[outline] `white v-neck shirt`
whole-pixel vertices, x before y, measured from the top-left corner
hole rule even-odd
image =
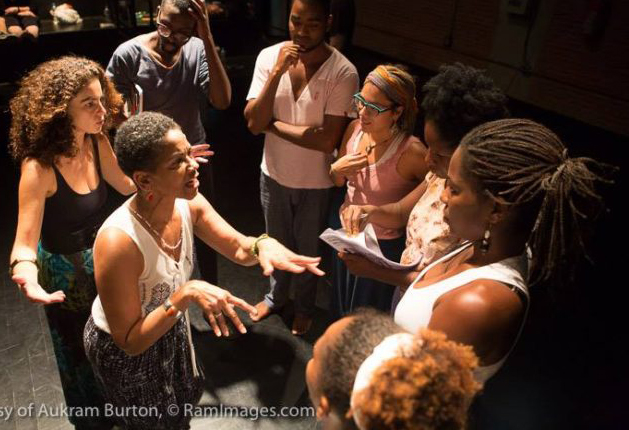
[[[284,73],[280,79],[274,102],[273,116],[276,120],[295,125],[322,126],[325,115],[354,117],[352,96],[359,90],[358,74],[355,66],[337,50],[333,48],[332,54],[311,78],[297,100],[295,100],[289,73]],[[262,172],[286,188],[317,189],[331,188],[333,184],[329,176],[329,168],[334,156],[322,152],[304,148],[281,138],[272,133],[266,133],[263,157],[261,165]],[[279,52],[285,41],[262,50],[258,56],[247,100],[254,99],[258,97],[267,81],[279,55]]]

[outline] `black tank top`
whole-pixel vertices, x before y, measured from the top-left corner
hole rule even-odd
[[[41,241],[43,248],[49,252],[57,254],[72,254],[92,247],[96,232],[106,217],[105,208],[107,197],[107,187],[101,173],[97,138],[91,136],[99,183],[96,189],[86,194],[80,194],[71,189],[54,164],[53,169],[56,177],[57,189],[55,193],[46,199],[41,234]]]

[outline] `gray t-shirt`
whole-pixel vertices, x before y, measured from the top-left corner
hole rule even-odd
[[[142,88],[144,96],[143,101],[144,110],[160,112],[172,118],[180,125],[191,145],[205,143],[205,135],[200,116],[200,101],[206,97],[209,81],[209,74],[203,42],[194,36],[184,45],[178,62],[168,69],[154,60],[140,41],[141,35],[125,42],[116,49],[107,67],[106,73],[113,81],[117,89],[127,98],[131,94],[134,83]]]

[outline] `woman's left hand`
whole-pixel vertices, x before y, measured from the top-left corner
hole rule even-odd
[[[350,273],[357,276],[362,277],[369,278],[373,278],[374,268],[376,269],[380,266],[378,266],[364,257],[358,255],[341,252],[337,253],[339,258],[344,261]]]
[[[193,16],[196,21],[196,35],[204,41],[212,39],[211,33],[209,25],[208,13],[205,4],[204,0],[191,0],[190,5],[192,6],[188,8],[189,13]]]
[[[191,145],[191,155],[197,162],[201,164],[205,164],[210,161],[205,157],[209,157],[214,155],[214,151],[209,150],[210,146],[209,144],[201,144],[197,145]]]
[[[295,273],[301,273],[307,270],[316,275],[321,276],[326,273],[317,267],[321,259],[320,257],[309,257],[296,254],[289,250],[276,240],[272,238],[267,238],[258,242],[258,256],[259,262],[265,276],[270,276],[275,269],[283,270]]]

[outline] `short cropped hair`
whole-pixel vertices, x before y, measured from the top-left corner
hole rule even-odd
[[[164,138],[168,131],[174,129],[180,129],[179,125],[168,116],[155,112],[144,112],[132,117],[121,125],[116,134],[114,146],[119,165],[125,174],[130,177],[137,171],[146,171],[151,172],[155,170],[164,144]]]

